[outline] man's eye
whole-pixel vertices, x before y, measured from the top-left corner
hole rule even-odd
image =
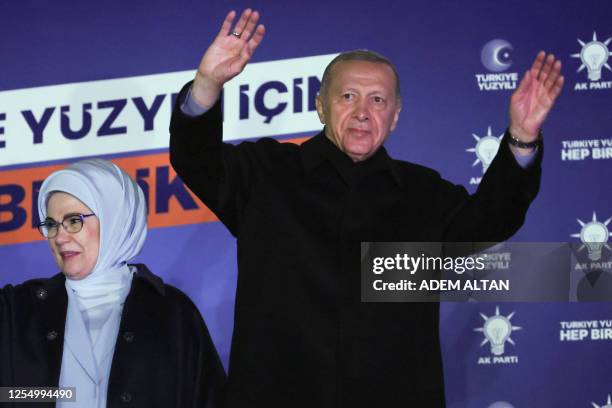
[[[348,100],[352,100],[354,96],[352,93],[345,93],[342,95],[343,99]]]
[[[382,97],[378,96],[374,96],[373,99],[374,102],[378,104],[384,102],[384,99]]]

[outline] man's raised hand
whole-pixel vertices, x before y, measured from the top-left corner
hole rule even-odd
[[[511,97],[510,108],[510,133],[526,144],[537,139],[539,131],[546,117],[552,108],[563,86],[564,78],[560,73],[562,63],[550,53],[547,57],[545,51],[540,51],[537,56],[531,68],[526,73],[518,87]]]
[[[230,11],[227,15],[218,34],[203,56],[197,71],[192,87],[192,96],[199,106],[210,108],[218,99],[223,85],[242,71],[265,35],[265,27],[261,24],[257,25],[259,18],[259,12],[246,8],[234,26],[236,11]]]

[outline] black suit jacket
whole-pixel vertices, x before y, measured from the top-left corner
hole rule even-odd
[[[200,313],[188,297],[176,288],[165,284],[140,263],[124,306],[110,374],[107,402],[107,407],[215,407],[225,380],[225,373]],[[51,278],[31,280],[14,287],[9,285],[0,290],[0,386],[32,387],[37,386],[58,387],[61,366],[67,303],[64,275],[58,274]],[[25,407],[29,404],[19,403],[15,407]],[[46,404],[36,403],[32,407],[42,407]]]
[[[438,325],[438,303],[361,303],[360,298],[360,242],[503,241],[521,227],[527,208],[539,189],[541,149],[533,165],[525,170],[518,165],[504,140],[476,194],[470,196],[463,187],[446,182],[432,169],[390,158],[383,147],[364,162],[354,163],[321,133],[299,146],[265,138],[236,145],[222,143],[222,118],[220,101],[201,117],[190,118],[177,107],[184,99],[188,84],[177,100],[171,124],[170,161],[182,179],[219,218],[237,239],[239,268],[227,398],[229,407],[437,407],[444,406],[444,387]]]

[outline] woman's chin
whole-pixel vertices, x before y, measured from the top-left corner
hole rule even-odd
[[[67,279],[76,280],[81,280],[88,276],[89,274],[82,271],[77,271],[73,270],[67,269],[61,272],[65,275]]]

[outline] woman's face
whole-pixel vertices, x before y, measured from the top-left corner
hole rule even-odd
[[[95,215],[83,219],[82,229],[76,233],[67,232],[65,228],[60,225],[56,236],[48,240],[54,258],[60,269],[69,279],[78,280],[83,279],[91,273],[97,261],[99,250],[100,235],[99,220]],[[92,214],[91,210],[79,200],[70,194],[62,192],[54,192],[47,202],[47,217],[51,218],[57,222],[61,222],[67,215],[82,214]]]

